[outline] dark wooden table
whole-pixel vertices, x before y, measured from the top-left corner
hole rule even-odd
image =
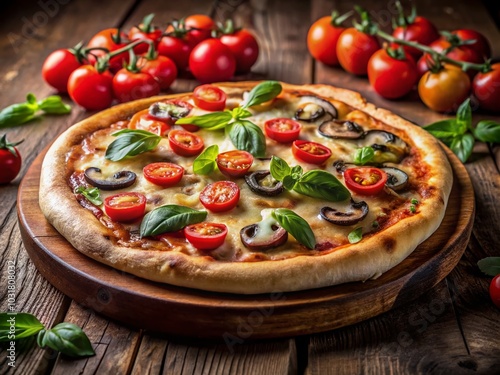
[[[19,374],[294,374],[422,373],[487,374],[500,373],[500,311],[490,301],[488,295],[489,279],[478,270],[476,263],[482,257],[499,255],[500,211],[498,200],[500,193],[500,148],[478,143],[466,167],[471,177],[476,197],[476,218],[470,242],[459,264],[446,279],[410,304],[358,324],[329,332],[294,338],[244,342],[229,346],[223,343],[180,339],[126,327],[79,305],[50,285],[38,272],[30,260],[21,240],[16,213],[16,197],[20,181],[33,160],[60,132],[90,114],[75,106],[69,116],[50,116],[23,126],[2,130],[11,141],[26,139],[19,147],[24,159],[20,175],[10,184],[0,186],[0,311],[7,310],[7,263],[16,263],[16,306],[19,311],[34,313],[48,327],[65,320],[82,326],[96,350],[96,356],[73,361],[38,347],[30,339],[17,347],[16,368],[7,367],[5,346],[0,353],[0,373]],[[40,0],[21,4],[13,1],[0,4],[0,108],[24,100],[27,93],[32,92],[41,98],[54,93],[43,81],[40,74],[43,59],[54,49],[72,46],[104,28],[117,26],[127,29],[141,20],[144,15],[154,11],[158,23],[164,26],[170,20],[195,13],[209,14],[219,20],[231,16],[240,24],[253,29],[260,41],[261,55],[251,74],[236,79],[276,79],[292,83],[325,83],[357,90],[378,106],[385,107],[419,124],[426,124],[446,117],[426,109],[415,96],[398,101],[386,101],[377,96],[364,78],[358,78],[315,62],[308,54],[305,41],[308,28],[313,21],[335,9],[345,12],[353,6],[349,1],[299,0],[277,1],[255,0],[250,2],[238,0],[212,1],[143,1],[137,0],[85,1]],[[486,8],[482,3],[463,0],[415,0],[420,13],[435,22],[440,29],[473,28],[485,34],[492,43],[494,57],[500,58],[499,31],[494,22],[495,8],[493,1]],[[359,0],[358,4],[368,9],[374,18],[389,27],[389,17],[394,14],[394,1]],[[177,79],[170,92],[189,91],[198,84],[195,80]],[[474,121],[491,116],[479,112],[474,115]]]

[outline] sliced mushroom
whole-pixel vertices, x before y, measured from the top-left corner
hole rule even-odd
[[[337,173],[341,174],[342,173],[347,169],[356,167],[356,165],[351,163],[346,163],[344,160],[340,159],[335,161],[334,160],[333,166],[337,172]]]
[[[242,242],[244,246],[252,250],[259,251],[266,250],[277,247],[283,244],[287,241],[288,237],[287,231],[276,223],[267,219],[255,224],[249,225],[241,229],[240,236]]]
[[[364,131],[362,127],[356,123],[352,121],[347,121],[331,120],[323,122],[320,126],[318,130],[320,134],[326,137],[340,139],[359,139],[364,135]]]
[[[158,118],[163,119],[171,119],[176,120],[187,116],[190,112],[192,108],[188,103],[184,103],[187,105],[182,105],[180,101],[177,103],[173,101],[166,101],[164,102],[157,102],[153,104],[149,107],[149,114]]]
[[[310,122],[313,122],[321,118],[326,115],[328,115],[329,119],[337,118],[338,115],[335,106],[328,101],[319,97],[311,95],[306,95],[301,97],[298,103],[298,107],[295,113],[294,119]]]
[[[343,226],[347,226],[355,224],[359,222],[364,219],[367,215],[369,210],[368,205],[365,201],[356,202],[351,199],[350,205],[344,210],[340,210],[335,208],[324,206],[326,207],[321,208],[320,213],[321,217],[331,223]]]
[[[386,184],[388,187],[395,191],[400,191],[404,189],[408,184],[408,176],[405,172],[400,169],[392,167],[383,167],[382,170],[385,171],[388,177]]]
[[[253,192],[257,194],[270,197],[271,196],[276,196],[282,193],[284,189],[282,182],[276,180],[271,176],[270,171],[264,170],[259,170],[249,174],[245,175],[245,181]]]
[[[136,178],[136,174],[131,171],[121,171],[117,172],[113,175],[113,179],[102,179],[101,169],[94,167],[90,167],[85,170],[84,175],[87,182],[94,186],[99,188],[103,190],[115,190],[125,188],[130,186],[135,183]]]
[[[374,149],[375,153],[374,159],[370,162],[377,163],[392,162],[399,163],[407,153],[408,145],[402,139],[390,132],[379,130],[371,130],[366,132],[364,136],[360,141],[361,146],[370,146]]]

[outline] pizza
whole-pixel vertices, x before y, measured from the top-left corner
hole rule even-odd
[[[438,228],[444,216],[454,176],[445,153],[436,139],[417,126],[390,112],[368,103],[356,92],[325,85],[293,85],[274,81],[222,83],[199,86],[192,92],[145,99],[116,106],[92,116],[71,127],[58,137],[47,152],[42,165],[39,203],[44,216],[76,250],[106,265],[152,281],[215,292],[250,294],[297,291],[373,279],[400,263]]]

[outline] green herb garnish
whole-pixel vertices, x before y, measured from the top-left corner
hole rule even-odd
[[[310,249],[314,249],[316,242],[314,234],[311,228],[307,222],[301,217],[297,214],[291,210],[282,208],[279,208],[272,211],[272,217],[290,234],[301,244],[305,246]]]
[[[200,211],[183,206],[175,205],[166,205],[157,208],[151,211],[144,216],[140,228],[140,236],[143,237],[161,234],[167,232],[171,232],[179,230],[189,225],[201,222],[206,219],[207,211]]]
[[[162,137],[150,132],[142,130],[135,130],[125,129],[111,134],[117,138],[108,147],[105,154],[105,158],[112,161],[118,161],[128,157],[135,156],[152,150],[156,148],[162,138]]]

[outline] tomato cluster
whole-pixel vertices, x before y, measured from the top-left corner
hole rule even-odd
[[[46,82],[60,92],[67,92],[73,101],[88,110],[102,110],[112,105],[114,101],[124,102],[157,95],[161,90],[167,90],[181,72],[191,73],[198,81],[205,83],[229,80],[237,73],[247,73],[258,59],[259,47],[256,39],[247,29],[236,29],[229,20],[225,26],[217,27],[213,19],[206,15],[194,14],[179,21],[175,20],[164,30],[152,24],[153,14],[145,17],[141,24],[133,27],[126,33],[114,28],[105,29],[94,35],[85,46],[80,44],[70,49],[60,49],[53,52],[46,58],[42,68],[42,76]]]

